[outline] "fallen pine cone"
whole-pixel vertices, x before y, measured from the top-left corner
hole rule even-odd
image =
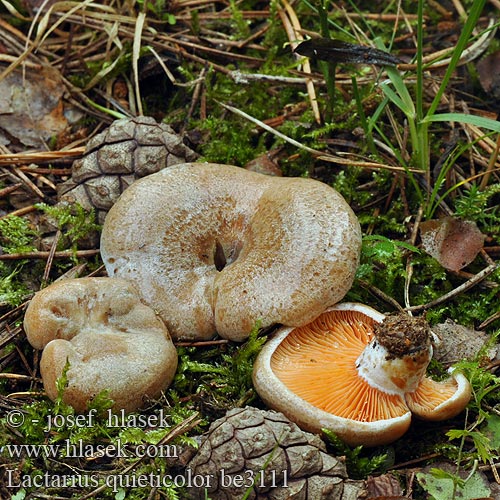
[[[227,412],[226,416],[213,423],[196,454],[187,465],[186,474],[192,477],[204,478],[203,487],[192,487],[188,489],[189,498],[195,500],[209,498],[213,500],[225,500],[247,498],[251,500],[355,500],[365,493],[365,482],[348,480],[345,465],[342,459],[328,455],[323,441],[316,435],[303,431],[281,413],[248,407],[234,409]]]
[[[58,197],[60,202],[72,204],[76,202],[88,210],[95,208],[98,222],[102,223],[107,212],[126,188],[137,179],[156,172],[172,165],[196,160],[197,154],[183,143],[181,137],[176,134],[171,127],[163,123],[158,124],[152,117],[133,117],[114,121],[106,130],[94,137],[88,142],[84,156],[73,163],[71,178],[58,187]]]

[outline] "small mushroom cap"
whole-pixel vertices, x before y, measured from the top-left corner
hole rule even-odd
[[[423,386],[412,394],[407,393],[391,384],[386,392],[379,385],[385,377],[376,377],[373,385],[366,374],[369,370],[360,373],[359,366],[363,353],[374,344],[374,325],[383,321],[384,316],[371,308],[360,304],[344,303],[332,307],[314,321],[304,327],[280,329],[274,337],[266,343],[256,360],[253,373],[254,386],[261,397],[268,406],[283,413],[304,429],[319,433],[323,427],[333,431],[349,445],[373,446],[390,443],[403,435],[411,424],[411,410],[415,409],[422,418],[432,414],[435,419],[445,418],[462,410],[468,402],[467,384],[459,377],[444,384],[422,379]],[[448,399],[457,401],[453,411],[448,411]],[[373,370],[379,369],[381,364],[370,358]]]
[[[124,278],[134,283],[147,303],[158,311],[175,339],[208,339],[218,332],[222,337],[238,341],[244,340],[259,319],[263,327],[278,323],[295,326],[306,324],[320,314],[326,306],[339,302],[351,286],[359,260],[361,233],[358,221],[345,200],[330,186],[310,179],[270,177],[236,167],[216,164],[183,164],[174,166],[140,180],[125,191],[106,217],[101,240],[101,252],[109,275]]]
[[[24,326],[29,341],[36,349],[43,349],[40,366],[42,378],[47,395],[54,400],[57,395],[56,381],[62,374],[67,362],[69,366],[67,373],[68,383],[62,400],[81,412],[85,410],[88,402],[103,390],[108,390],[115,408],[132,411],[145,404],[145,398],[156,398],[172,382],[177,366],[177,353],[165,326],[152,309],[141,303],[139,296],[131,284],[123,280],[107,278],[83,278],[57,282],[35,294],[26,311]]]
[[[415,392],[406,394],[405,398],[408,405],[413,414],[424,420],[433,421],[440,421],[452,418],[461,413],[470,401],[472,393],[470,383],[462,373],[449,369],[451,377],[445,381],[437,382],[427,377],[424,378]]]

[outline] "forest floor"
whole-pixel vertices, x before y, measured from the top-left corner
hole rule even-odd
[[[252,386],[251,366],[268,330],[241,345],[221,339],[195,343],[178,342],[179,366],[172,388],[141,412],[144,416],[166,410],[171,428],[153,435],[132,426],[125,433],[103,425],[71,426],[72,410],[58,398],[54,403],[45,396],[39,368],[41,352],[28,343],[23,327],[24,312],[34,293],[62,277],[106,276],[95,235],[101,226],[90,206],[65,208],[58,205],[60,186],[71,178],[73,162],[83,157],[87,143],[118,119],[146,115],[171,126],[176,138],[200,160],[233,165],[271,175],[315,178],[339,190],[358,217],[363,235],[360,265],[353,286],[343,300],[365,303],[384,313],[404,311],[424,318],[447,339],[428,370],[438,376],[456,362],[472,384],[472,397],[467,410],[454,419],[430,424],[415,420],[406,436],[384,447],[353,449],[336,442],[326,442],[331,455],[346,455],[351,478],[391,477],[370,490],[368,497],[447,498],[500,498],[498,468],[500,448],[500,383],[496,340],[500,330],[500,174],[500,51],[497,30],[500,8],[499,0],[401,1],[397,2],[212,0],[70,2],[0,1],[0,424],[0,498],[184,498],[185,490],[172,484],[146,488],[108,487],[98,482],[71,488],[37,483],[31,479],[45,474],[126,473],[179,467],[154,458],[70,457],[13,457],[1,446],[84,442],[107,445],[117,439],[131,447],[139,442],[189,444],[229,409],[249,405],[265,408]],[[46,427],[47,415],[65,414],[66,424],[52,433]],[[95,402],[99,411],[108,408],[106,398]],[[22,424],[11,421],[12,415],[22,415]]]

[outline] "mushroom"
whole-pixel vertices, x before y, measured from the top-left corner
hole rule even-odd
[[[67,366],[67,386],[64,391],[63,401],[81,412],[85,410],[89,401],[99,392],[109,389],[109,397],[114,400],[114,408],[132,411],[143,405],[146,398],[156,398],[172,382],[177,366],[177,353],[165,326],[152,309],[141,303],[139,296],[131,284],[123,280],[106,278],[83,278],[57,282],[38,292],[30,302],[25,315],[24,326],[29,342],[37,349],[43,349],[40,365],[41,374],[47,395],[54,400],[58,394],[56,382]]]
[[[294,326],[307,324],[323,312],[325,308],[341,300],[351,286],[358,263],[361,243],[361,231],[355,215],[340,194],[326,184],[311,179],[272,177],[227,165],[193,163],[173,166],[137,181],[124,192],[106,217],[101,239],[101,253],[109,276],[125,278],[135,284],[147,304],[159,313],[175,339],[208,339],[219,333],[222,337],[237,341],[245,339],[258,320],[263,328],[276,323]]]
[[[451,377],[439,383],[427,377],[425,372],[432,355],[431,334],[429,326],[418,318],[385,316],[368,306],[351,303],[343,303],[332,307],[308,325],[296,328],[281,328],[272,339],[267,342],[258,356],[254,366],[253,377],[255,389],[268,406],[283,413],[304,429],[313,432],[321,432],[322,427],[330,429],[348,444],[372,446],[390,443],[403,435],[410,425],[412,413],[423,419],[440,420],[453,417],[464,409],[472,395],[468,380],[460,373],[451,370]]]

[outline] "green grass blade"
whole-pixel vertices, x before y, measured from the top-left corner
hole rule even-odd
[[[444,75],[440,86],[427,112],[427,117],[434,115],[435,112],[441,100],[443,94],[457,66],[461,56],[469,41],[472,33],[476,26],[485,4],[487,0],[475,0],[470,8],[469,15],[460,36],[452,55],[451,60]]]
[[[380,83],[380,87],[387,98],[394,104],[407,116],[412,114],[412,109],[403,100],[398,93],[397,93],[385,83]]]
[[[500,121],[480,116],[462,113],[440,113],[425,117],[422,121],[422,123],[437,122],[453,122],[466,123],[500,133]]]

